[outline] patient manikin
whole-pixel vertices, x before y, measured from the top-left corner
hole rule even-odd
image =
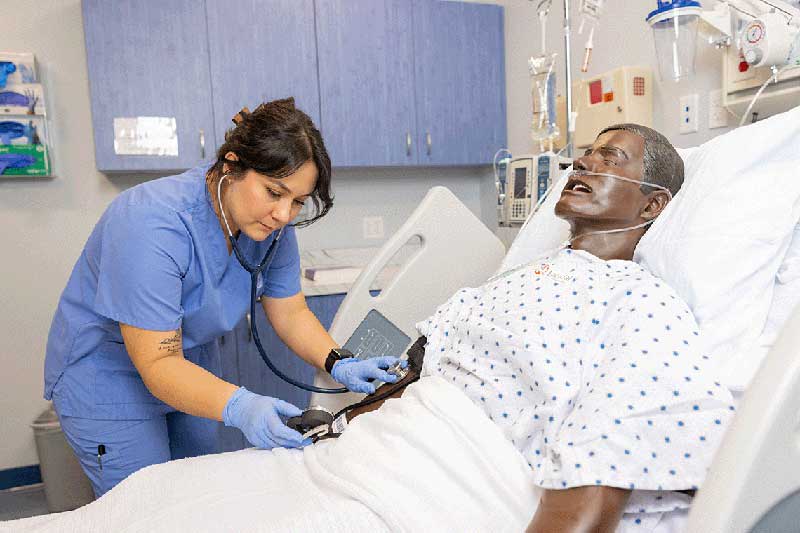
[[[586,192],[591,193],[591,189],[580,178],[584,176],[591,176],[627,182],[662,191],[667,195],[668,201],[672,201],[672,192],[667,188],[660,185],[613,174],[600,172],[593,172],[586,170],[573,170],[569,174],[564,190],[574,192]],[[570,238],[565,241],[557,248],[540,255],[549,255],[555,253],[560,249],[570,247],[574,241],[593,235],[611,234],[625,232],[647,227],[654,222],[655,217],[635,225],[611,229],[595,230],[576,234],[574,229]],[[536,208],[527,219],[530,220],[553,192],[556,182],[554,182],[545,194],[538,202]],[[507,275],[520,268],[527,266],[522,264],[505,271],[500,275]]]
[[[493,278],[480,287],[462,289],[417,328],[427,338],[422,378],[378,410],[355,418],[338,439],[325,440],[301,450],[251,450],[156,465],[133,475],[92,505],[65,515],[12,524],[12,530],[113,530],[125,527],[147,531],[181,528],[274,531],[522,531],[679,531],[684,525],[693,490],[699,487],[733,409],[730,394],[719,383],[700,347],[697,325],[686,304],[665,284],[631,260],[636,243],[681,186],[683,163],[665,139],[647,128],[625,125],[602,132],[591,149],[574,163],[575,170],[556,205],[556,213],[570,224],[573,236],[567,246]],[[677,184],[652,176],[678,174]]]
[[[727,390],[703,371],[709,361],[699,348],[699,330],[689,310],[673,290],[629,259],[637,240],[623,234],[644,231],[673,195],[662,185],[589,169],[601,167],[589,152],[576,163],[555,210],[571,224],[573,237],[541,258],[499,274],[481,287],[462,289],[417,329],[427,337],[424,375],[437,375],[454,385],[484,411],[530,464],[537,486],[553,490],[594,485],[627,488],[633,491],[620,526],[651,528],[665,517],[658,510],[684,513],[691,500],[684,492],[698,488],[714,453],[721,429],[732,414],[732,401]],[[644,217],[632,218],[630,209],[615,209],[639,188],[662,192]],[[615,147],[601,144],[595,159],[620,158]],[[592,195],[597,189],[609,194]]]

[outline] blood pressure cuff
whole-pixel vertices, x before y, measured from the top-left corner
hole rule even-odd
[[[421,372],[425,353],[425,347],[427,340],[425,336],[422,336],[417,339],[407,351],[408,358],[408,362],[410,369],[418,374]]]

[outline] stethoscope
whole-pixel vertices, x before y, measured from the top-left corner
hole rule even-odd
[[[223,208],[221,200],[221,182],[229,176],[225,174],[219,181],[217,189],[218,206],[227,230],[229,242],[236,257],[241,266],[250,274],[251,280],[250,303],[250,314],[251,318],[249,326],[251,334],[261,358],[274,374],[284,381],[297,387],[312,392],[331,394],[336,394],[349,392],[347,388],[325,388],[303,383],[289,377],[280,371],[271,361],[261,343],[255,320],[256,314],[257,286],[259,275],[268,270],[276,252],[283,233],[283,228],[280,229],[269,246],[261,262],[257,265],[251,264],[241,252],[233,235]]]

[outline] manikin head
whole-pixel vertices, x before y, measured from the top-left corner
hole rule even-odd
[[[556,215],[570,223],[573,238],[572,248],[585,250],[603,259],[631,259],[636,246],[647,227],[612,233],[594,233],[637,226],[654,220],[663,210],[682,185],[684,173],[683,160],[665,137],[652,129],[634,124],[620,124],[604,129],[584,155],[574,160],[573,167],[579,173],[569,179],[555,208]],[[610,174],[640,182],[645,182],[663,187],[664,189],[606,176],[595,176],[590,173]]]

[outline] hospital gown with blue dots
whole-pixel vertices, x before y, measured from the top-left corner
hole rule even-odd
[[[537,485],[551,490],[599,484],[633,490],[621,525],[652,526],[663,512],[686,508],[691,499],[678,491],[693,490],[701,484],[726,425],[733,414],[733,399],[711,372],[712,364],[702,350],[698,327],[688,307],[670,287],[632,261],[602,260],[584,251],[565,249],[499,276],[480,287],[462,289],[417,328],[427,339],[424,375],[438,375],[454,385],[484,410],[529,462]]]

